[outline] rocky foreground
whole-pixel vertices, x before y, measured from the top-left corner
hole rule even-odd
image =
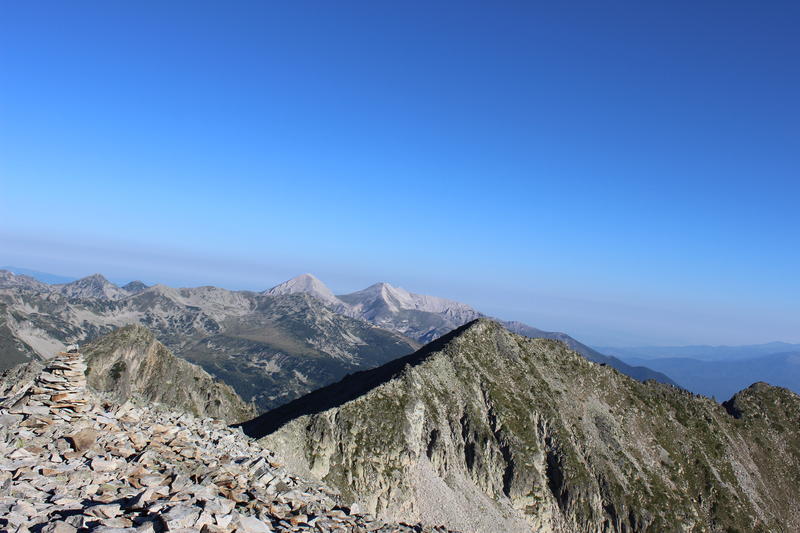
[[[310,531],[325,532],[445,532],[445,528],[389,524],[340,505],[336,494],[322,484],[306,481],[286,471],[271,452],[222,422],[128,401],[122,404],[85,388],[85,364],[80,354],[61,353],[36,375],[18,373],[8,376],[0,391],[0,495],[0,530],[18,532],[156,532],[165,531],[240,532],[245,533]]]

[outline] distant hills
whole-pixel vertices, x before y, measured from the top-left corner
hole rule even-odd
[[[689,358],[706,361],[724,360],[728,361],[738,359],[751,359],[759,356],[790,352],[800,352],[800,344],[794,344],[782,342],[772,342],[759,344],[731,346],[717,345],[662,346],[624,347],[597,347],[598,351],[624,358],[648,359],[665,358]]]
[[[773,385],[786,387],[800,394],[800,344],[773,342],[763,344],[735,346],[709,346],[643,347],[626,348],[604,347],[598,349],[617,356],[632,365],[642,365],[666,373],[687,390],[721,400],[727,399],[735,392],[757,381],[764,381]]]

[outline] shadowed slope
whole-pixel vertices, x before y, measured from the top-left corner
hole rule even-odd
[[[407,366],[419,365],[425,358],[441,349],[452,339],[459,335],[471,325],[467,324],[432,342],[412,354],[396,359],[376,368],[348,375],[340,381],[317,390],[241,424],[238,424],[249,437],[260,438],[273,432],[291,420],[303,416],[318,413],[356,399],[395,376]]]

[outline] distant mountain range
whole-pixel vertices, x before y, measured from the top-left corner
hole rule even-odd
[[[624,347],[596,347],[599,351],[622,358],[650,359],[665,358],[688,358],[706,361],[729,361],[739,359],[750,359],[760,356],[782,353],[800,351],[800,344],[794,344],[782,342],[771,342],[759,344],[731,346],[717,345],[662,346]]]
[[[780,342],[738,346],[707,346],[645,347],[626,348],[604,347],[599,349],[617,356],[632,365],[644,365],[667,374],[681,386],[691,391],[721,400],[727,399],[735,392],[757,381],[764,381],[773,385],[786,387],[800,394],[800,345]]]
[[[360,291],[337,296],[312,274],[301,275],[262,292],[234,291],[213,287],[176,288],[133,281],[120,288],[98,273],[68,283],[48,284],[28,276],[0,270],[0,369],[33,358],[47,358],[70,343],[90,341],[127,324],[140,324],[149,328],[160,342],[177,355],[202,366],[206,371],[232,386],[245,401],[255,403],[260,410],[269,409],[343,377],[347,373],[373,367],[406,354],[468,322],[486,316],[466,304],[431,296],[415,294],[382,282]],[[502,322],[509,329],[525,336],[557,339],[596,363],[606,364],[640,380],[652,379],[671,384],[670,377],[642,366],[632,366],[616,358],[605,356],[563,333],[543,331],[517,322]]]

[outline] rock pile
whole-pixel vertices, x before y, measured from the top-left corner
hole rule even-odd
[[[445,532],[444,527],[431,528],[418,525],[388,524],[337,504],[337,495],[321,484],[308,482],[286,471],[269,450],[217,420],[199,418],[129,401],[121,405],[86,389],[81,355],[61,354],[19,394],[0,402],[0,530],[15,532],[72,533],[80,531],[146,533],[163,531],[264,533],[269,532]]]
[[[48,366],[39,374],[12,409],[11,413],[31,415],[52,415],[57,418],[70,422],[77,415],[87,409],[85,365],[80,354],[61,352],[49,362]]]

